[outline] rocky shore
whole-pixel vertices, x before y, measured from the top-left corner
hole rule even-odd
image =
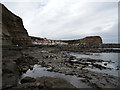
[[[109,53],[110,52],[120,53],[120,49],[115,49],[111,47],[110,48],[99,46],[94,47],[93,45],[93,47],[91,46],[77,45],[66,45],[62,46],[58,46],[56,47],[63,51],[77,52],[79,53],[80,52],[92,52],[96,53],[107,52]],[[120,46],[116,47],[119,48]]]
[[[74,86],[65,80],[61,78],[46,77],[45,76],[43,77],[39,77],[35,79],[36,78],[27,77],[23,78],[21,82],[23,84],[20,84],[16,87],[13,88],[26,88],[30,89],[28,88],[32,89],[36,89],[51,88],[76,88]]]
[[[98,64],[95,64],[95,62],[103,62],[103,60],[98,60],[86,58],[77,58],[73,56],[66,54],[70,52],[66,51],[62,51],[57,48],[53,47],[43,48],[33,47],[35,48],[30,48],[27,50],[22,50],[23,54],[28,54],[28,55],[36,58],[36,60],[37,58],[39,62],[38,64],[43,66],[44,67],[52,67],[47,71],[53,72],[57,72],[62,73],[66,75],[77,75],[75,76],[85,78],[81,81],[88,83],[90,83],[88,84],[95,88],[116,88],[118,85],[118,78],[114,76],[111,76],[107,74],[99,73],[90,71],[86,69],[83,68],[93,68],[106,69],[110,69],[112,68],[107,68],[102,66]],[[90,62],[92,66],[88,65],[88,61]],[[112,61],[107,61],[107,63],[109,63]]]
[[[70,76],[76,75],[74,76],[85,78],[81,80],[81,81],[90,85],[91,87],[100,89],[103,88],[116,88],[118,85],[118,79],[117,77],[102,73],[93,72],[86,69],[84,68],[91,68],[106,69],[110,69],[112,68],[107,68],[102,66],[98,64],[95,63],[98,62],[103,62],[103,60],[99,60],[87,58],[77,58],[73,56],[69,55],[70,51],[62,51],[58,48],[54,47],[28,47],[30,48],[22,49],[20,50],[22,51],[12,50],[6,50],[8,51],[3,50],[3,89],[7,89],[19,87],[26,88],[29,86],[36,88],[38,88],[38,86],[36,86],[36,81],[43,77],[33,79],[32,77],[28,77],[27,80],[24,78],[21,83],[23,84],[19,85],[18,83],[18,80],[22,74],[26,72],[28,69],[32,70],[35,63],[36,64],[40,65],[43,67],[48,67],[47,71],[51,72],[55,72],[62,73],[66,75],[72,75]],[[65,83],[69,86],[69,85],[74,88],[76,88],[75,87],[66,81]],[[115,63],[107,60],[105,64],[110,63]],[[41,88],[46,88],[46,86],[42,85]],[[51,76],[50,79],[56,80],[56,78],[53,79]],[[46,77],[47,80],[50,77]],[[86,52],[85,54],[90,54]],[[52,87],[57,87],[53,85]],[[59,78],[58,78],[58,79],[62,80]],[[59,89],[59,84],[58,86]],[[62,87],[61,85],[60,87]],[[63,86],[64,88],[64,85]]]
[[[35,63],[36,65],[39,61],[38,62],[38,58],[34,57],[31,55],[29,55],[29,52],[25,54],[24,52],[25,48],[23,49],[15,48],[17,49],[13,48],[15,49],[8,49],[10,50],[5,49],[1,52],[3,53],[2,58],[2,90],[7,90],[21,88],[28,88],[32,89],[31,88],[35,89],[50,88],[75,88],[74,86],[65,80],[60,78],[45,77],[35,78],[37,79],[30,77],[25,77],[22,81],[21,79],[21,84],[18,83],[20,82],[18,82],[21,75],[27,71],[28,69],[32,70]],[[27,49],[30,50],[32,49]],[[23,50],[21,51],[18,50]],[[34,51],[34,48],[33,49]],[[57,83],[59,84],[56,84]]]
[[[61,73],[65,75],[77,76],[79,79],[79,77],[84,79],[81,80],[83,83],[89,84],[92,88],[100,89],[105,88],[114,88],[118,87],[118,79],[117,77],[106,74],[94,72],[84,68],[91,68],[106,69],[111,69],[113,68],[108,68],[104,66],[95,63],[102,62],[103,62],[103,60],[99,60],[87,58],[77,58],[68,54],[71,52],[87,53],[90,52],[120,52],[120,50],[108,49],[91,48],[85,47],[84,46],[80,47],[82,45],[77,46],[73,46],[69,45],[65,46],[38,46],[32,47],[32,43],[31,39],[28,34],[26,29],[24,28],[22,20],[19,16],[17,16],[7,9],[4,5],[0,4],[2,8],[2,12],[0,12],[2,16],[2,36],[1,34],[2,42],[2,88],[3,90],[7,90],[19,88],[35,89],[52,88],[77,88],[69,82],[62,78],[48,77],[42,76],[44,77],[39,77],[35,78],[31,77],[25,77],[19,82],[20,77],[28,71],[33,69],[35,64],[40,65],[43,67],[48,67],[47,71]],[[86,39],[82,41],[88,42],[90,40],[95,41],[95,39]],[[105,61],[107,62],[103,64],[106,65],[109,63],[113,63],[110,61]],[[99,43],[98,41],[97,44],[102,44],[101,39]]]

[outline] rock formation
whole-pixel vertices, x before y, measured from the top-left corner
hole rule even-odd
[[[37,37],[31,36],[30,37],[33,42],[38,40],[41,41],[39,40],[44,40],[44,38]]]
[[[79,43],[84,44],[92,44],[93,45],[102,44],[102,38],[99,36],[89,36],[87,37],[86,37],[82,39],[79,40]]]
[[[66,42],[70,44],[77,44],[90,45],[98,45],[102,44],[102,38],[99,36],[89,36],[82,39],[72,40],[62,41],[65,42]]]
[[[16,45],[23,46],[27,46],[31,44],[31,38],[29,37],[27,32],[23,25],[22,19],[14,14],[10,11],[3,5],[1,3],[2,7],[2,44],[3,46]]]

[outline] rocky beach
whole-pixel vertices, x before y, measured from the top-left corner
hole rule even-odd
[[[96,62],[102,62],[105,60],[99,60],[87,58],[76,58],[76,57],[69,54],[71,52],[69,51],[62,51],[58,48],[54,47],[30,47],[28,48],[19,50],[21,51],[14,50],[10,50],[5,53],[6,56],[3,57],[3,88],[10,88],[15,87],[19,88],[20,87],[24,88],[32,86],[30,87],[39,88],[35,85],[37,84],[40,78],[44,77],[43,81],[46,80],[44,81],[48,80],[49,76],[51,78],[58,78],[57,82],[58,81],[59,83],[59,79],[66,79],[63,77],[54,77],[55,73],[58,73],[63,74],[66,76],[75,76],[83,86],[79,87],[82,88],[95,88],[99,89],[104,88],[117,88],[118,86],[118,77],[114,76],[104,73],[96,72],[85,69],[83,68],[97,68],[101,70],[102,69],[112,69],[103,66],[99,64],[96,64]],[[42,71],[39,72],[39,68],[40,69],[43,67],[47,68],[45,70],[45,71],[50,72],[54,72],[52,75],[48,73],[42,75]],[[65,85],[67,89],[69,86],[69,85],[73,88],[75,88],[74,84],[75,82],[70,83],[72,82],[66,80],[65,84],[68,84],[68,86]],[[64,85],[58,87],[53,85],[53,89],[55,87],[60,88],[60,87],[65,88]],[[106,63],[110,63],[113,61],[106,61]],[[36,65],[38,66],[35,70],[34,65]],[[47,86],[42,85],[42,88],[44,88]],[[16,53],[16,55],[14,56],[15,55],[11,53]],[[33,73],[28,73],[31,71]],[[48,84],[50,84],[49,81]],[[19,82],[20,79],[20,84]],[[8,82],[13,82],[11,83]],[[37,71],[38,69],[38,73]]]
[[[10,11],[2,4],[0,4],[2,8],[2,12],[0,12],[2,16],[2,36],[1,34],[2,42],[2,90],[9,90],[21,88],[20,89],[26,88],[31,90],[32,89],[36,89],[38,90],[46,88],[76,88],[74,89],[81,88],[90,88],[100,90],[106,88],[110,88],[115,89],[119,87],[119,75],[114,75],[117,74],[115,73],[120,71],[120,68],[118,62],[119,62],[115,57],[115,60],[111,58],[107,60],[100,55],[103,53],[115,53],[115,55],[120,53],[120,45],[106,45],[102,43],[102,39],[100,36],[96,36],[86,37],[82,39],[76,40],[64,41],[50,40],[52,41],[47,43],[50,43],[57,42],[61,44],[57,45],[37,45],[41,43],[40,42],[36,45],[32,42],[36,43],[35,40],[42,40],[42,43],[44,39],[29,36],[26,29],[24,28],[22,20],[19,16],[17,16]],[[100,58],[92,58],[90,57],[94,57],[94,53],[97,53],[96,56],[100,56]],[[110,73],[114,71],[116,72],[114,73]],[[45,37],[45,42],[47,41]],[[103,73],[102,70],[105,70]]]

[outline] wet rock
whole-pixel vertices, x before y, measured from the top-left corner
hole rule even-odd
[[[54,72],[58,72],[60,70],[56,69],[53,69]]]
[[[39,61],[38,64],[39,65],[41,65],[43,61]]]
[[[50,55],[49,58],[54,58],[55,56],[54,55]]]
[[[104,63],[105,66],[107,66],[107,63]]]
[[[7,63],[5,64],[7,65],[3,65],[3,73],[13,73],[17,70],[17,66],[15,62],[9,62]]]
[[[92,76],[97,76],[97,74],[92,74]]]
[[[43,85],[39,85],[38,88],[39,89],[41,89],[45,87]]]
[[[7,68],[5,68],[1,71],[4,73],[14,73],[12,71]]]
[[[82,54],[89,55],[94,55],[92,53],[86,52]]]
[[[33,70],[33,67],[35,66],[31,65],[29,66],[30,70]]]
[[[20,67],[22,68],[21,71],[21,72],[25,73],[29,68],[28,66],[23,66],[25,67]]]
[[[65,73],[65,75],[75,75],[75,72],[72,71],[70,72]]]
[[[50,57],[49,56],[45,56],[46,59]]]
[[[89,80],[93,79],[92,78],[89,74],[89,76],[85,75],[87,76],[83,77]]]
[[[93,66],[100,69],[100,70],[104,69],[108,69],[107,68],[103,66],[98,64],[94,64],[92,63]]]
[[[89,81],[86,79],[81,79],[81,81],[87,83]]]
[[[13,85],[7,85],[3,87],[1,88],[3,89],[8,89],[13,87]]]
[[[53,63],[51,61],[47,63]]]
[[[53,85],[52,82],[48,81],[50,80],[45,80],[44,83],[44,87],[48,88],[52,88]]]
[[[111,78],[105,77],[104,76],[91,72],[93,73],[91,73],[87,71],[85,71],[85,70],[84,66],[85,67],[89,68],[88,66],[92,64],[90,63],[97,64],[94,62],[97,62],[97,60],[94,60],[85,58],[86,59],[82,58],[84,59],[72,58],[74,57],[70,58],[72,56],[67,56],[67,58],[64,57],[63,59],[63,55],[62,57],[61,53],[57,53],[57,55],[54,51],[54,54],[50,53],[46,54],[45,53],[42,55],[41,56],[51,56],[47,59],[43,58],[45,57],[41,57],[38,54],[38,57],[35,53],[35,57],[33,54],[33,57],[39,58],[40,57],[39,62],[40,60],[39,64],[45,67],[55,67],[53,68],[47,68],[47,71],[52,71],[62,73],[68,75],[79,75],[79,77],[84,78],[86,83],[89,83],[90,79],[92,84],[90,85],[97,83],[95,82],[100,82],[102,86],[103,85],[106,85],[107,81],[102,83],[102,79],[105,80],[102,78],[107,78],[108,80]],[[47,88],[53,88],[55,87],[54,84],[56,85],[57,84],[55,80],[55,82],[50,82],[54,79],[47,80],[45,81],[41,79],[43,78],[40,78],[41,80],[40,84],[35,86],[30,85],[30,89],[31,88],[33,87],[33,88],[37,87],[38,89]],[[60,59],[55,60],[53,59],[57,56]],[[72,61],[73,65],[72,66],[69,62],[69,60]],[[25,63],[20,64],[22,65],[23,68],[25,64]],[[30,57],[29,59],[27,54],[27,57],[24,58],[27,58],[29,61]],[[98,60],[98,62],[100,62],[103,60]],[[95,68],[97,66],[91,65]],[[58,84],[57,89],[60,85],[60,84]],[[29,69],[30,67],[29,63],[27,66],[29,66]],[[32,82],[35,83],[37,82],[37,80],[36,78],[36,82]],[[76,67],[80,67],[80,68],[76,68]],[[83,66],[83,69],[80,69],[82,68]],[[111,81],[107,82],[110,83],[110,82]],[[29,86],[29,85],[27,86],[28,88]],[[96,74],[94,75],[91,74]],[[36,52],[36,50],[34,51]],[[32,61],[31,62],[32,64]],[[62,86],[62,83],[61,85]]]
[[[61,78],[45,77],[39,77],[41,78],[36,78],[36,80],[40,82],[40,87],[38,88],[76,88],[74,86],[65,80]]]
[[[46,71],[48,71],[52,72],[53,70],[53,68],[51,67],[46,69],[48,70]]]
[[[15,61],[18,66],[20,73],[24,72],[22,73],[24,73],[29,69],[33,70],[31,69],[33,69],[33,65],[37,63],[38,61],[38,60],[31,56],[28,56],[28,54],[23,54],[16,60]]]
[[[120,70],[120,66],[117,66],[116,70]]]
[[[73,60],[77,58],[74,56],[70,56],[69,60],[71,60],[69,61]]]
[[[37,80],[31,77],[26,77],[21,80],[22,85],[24,83],[28,83],[35,82]]]
[[[106,75],[101,75],[104,77],[106,77]]]
[[[88,59],[85,61],[91,62],[95,62],[93,63],[98,62],[103,62],[104,60],[97,59],[93,59],[87,58]]]
[[[63,58],[67,58],[67,55],[63,54],[65,55],[62,55]]]
[[[32,90],[30,89],[35,90],[39,87],[36,85],[36,82],[30,82],[32,83],[28,83],[18,84],[16,88],[15,86],[15,90],[17,88],[23,89],[27,89],[30,90],[28,89]]]
[[[2,77],[2,80],[3,86],[5,82],[5,87],[3,88],[9,88],[15,86],[16,86],[16,84],[18,81],[18,77],[17,77],[14,75],[9,75],[8,73],[7,77],[5,77],[6,75]]]
[[[44,67],[48,67],[48,66],[43,60],[41,66]]]

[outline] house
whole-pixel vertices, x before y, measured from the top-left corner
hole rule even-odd
[[[32,44],[37,45],[67,45],[68,43],[63,42],[59,40],[50,40],[46,38],[38,38],[32,37]]]

